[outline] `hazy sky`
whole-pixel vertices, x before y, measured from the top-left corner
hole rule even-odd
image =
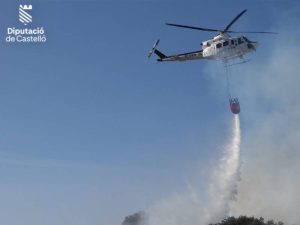
[[[299,25],[300,1],[101,1],[42,1],[7,1],[2,3],[0,18],[1,31],[0,46],[1,51],[0,86],[0,223],[8,225],[46,225],[60,224],[119,225],[126,215],[148,207],[171,193],[180,192],[185,189],[187,180],[192,179],[203,169],[214,165],[219,155],[219,146],[223,144],[228,136],[229,123],[232,116],[228,107],[223,69],[215,62],[200,61],[157,64],[154,59],[148,60],[147,53],[157,38],[161,40],[159,48],[165,54],[199,50],[201,41],[211,38],[214,34],[167,27],[164,23],[169,22],[223,29],[234,16],[244,9],[249,11],[231,28],[235,30],[262,31],[281,29],[288,23],[288,32],[293,35],[291,27]],[[263,114],[272,109],[275,99],[259,99],[252,85],[261,83],[248,72],[232,76],[234,94],[241,98],[241,122],[243,138],[247,142],[247,134],[253,138],[253,128],[258,120],[262,120],[256,107],[261,105]],[[25,27],[18,20],[18,6],[20,2],[33,5],[33,21],[28,27],[42,26],[46,30],[47,42],[41,44],[5,43],[7,27]],[[275,44],[280,37],[257,35],[248,35],[249,40],[258,40],[260,44],[258,51],[247,57],[253,59],[246,67],[270,63],[270,51],[279,47]],[[247,85],[242,79],[247,76]],[[200,186],[206,186],[204,179]],[[280,43],[284,45],[282,37]]]

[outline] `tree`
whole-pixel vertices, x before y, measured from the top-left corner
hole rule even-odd
[[[276,223],[274,220],[269,220],[266,222],[264,222],[264,218],[260,217],[259,219],[257,218],[244,216],[240,216],[238,218],[232,217],[230,217],[223,219],[220,223],[212,224],[209,225],[284,225],[284,223],[280,221]]]

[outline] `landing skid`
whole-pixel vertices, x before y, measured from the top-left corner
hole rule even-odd
[[[229,67],[237,65],[246,63],[252,60],[249,60],[251,59],[245,60],[243,58],[243,61],[235,63],[229,64],[226,62],[224,62],[224,66],[227,67]]]

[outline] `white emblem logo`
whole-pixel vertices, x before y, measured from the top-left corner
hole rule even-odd
[[[25,25],[27,25],[27,24],[32,22],[32,16],[27,12],[32,10],[32,5],[19,5],[19,21],[21,22]]]

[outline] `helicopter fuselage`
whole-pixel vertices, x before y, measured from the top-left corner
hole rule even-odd
[[[205,41],[201,43],[202,49],[196,51],[180,54],[171,55],[167,56],[158,50],[156,48],[160,40],[157,40],[152,49],[149,53],[147,57],[151,57],[152,53],[155,53],[159,58],[156,60],[160,62],[175,61],[182,61],[202,59],[215,60],[219,60],[223,62],[223,63],[227,63],[228,61],[233,60],[238,58],[242,59],[245,54],[255,51],[257,47],[257,42],[253,42],[249,40],[244,36],[234,37],[229,36],[228,34],[221,33],[210,40]]]
[[[214,38],[207,41],[201,43],[203,52],[203,58],[210,59],[215,59],[225,61],[229,61],[227,60],[238,58],[242,58],[244,54],[249,53],[256,50],[257,44],[256,42],[252,42],[247,39],[247,38],[243,36],[237,37],[230,37],[229,35],[225,34],[220,34],[215,37]]]

